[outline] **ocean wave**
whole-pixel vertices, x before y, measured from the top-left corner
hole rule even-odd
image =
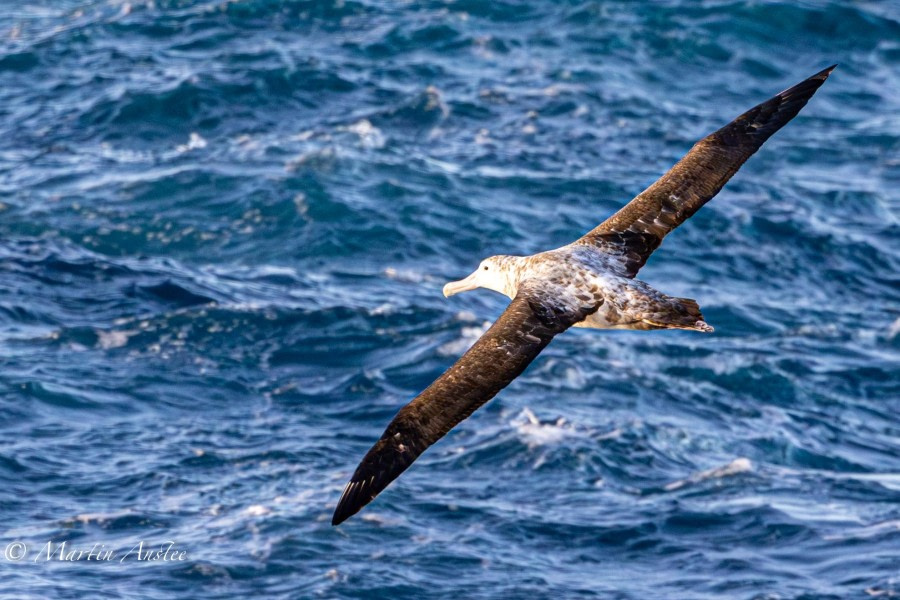
[[[404,597],[872,597],[896,594],[898,377],[897,112],[900,20],[890,3],[820,2],[490,2],[383,3],[364,0],[69,0],[0,6],[0,333],[3,448],[0,463],[8,541],[21,538],[33,551],[49,539],[132,547],[137,540],[174,539],[190,553],[188,561],[137,568],[58,564],[8,569],[4,587],[39,595],[138,594],[146,598],[247,596]],[[463,277],[492,253],[528,254],[568,243],[601,221],[667,170],[696,140],[790,83],[836,61],[840,67],[799,116],[744,165],[717,198],[668,238],[639,276],[668,294],[697,299],[716,335],[683,332],[571,331],[557,337],[525,373],[433,447],[354,521],[331,529],[329,516],[352,469],[392,416],[453,363],[502,311],[507,300],[487,291],[443,298],[442,283]]]

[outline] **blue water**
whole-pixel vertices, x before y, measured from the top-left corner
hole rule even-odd
[[[476,1],[426,2],[223,0],[7,0],[0,3],[0,518],[0,591],[5,597],[244,598],[859,598],[900,596],[900,7],[896,1],[738,2],[725,0],[637,2]],[[504,308],[505,299],[485,290],[444,299],[440,288],[495,253],[525,254],[566,244],[601,221],[665,171],[697,139],[762,100],[837,61],[840,66],[799,116],[751,159],[718,197],[667,239],[640,277],[667,294],[696,298],[716,333],[567,331],[518,380],[429,451],[362,513],[335,529],[329,521],[343,484],[395,412],[451,364]],[[44,559],[47,543],[88,551],[94,544],[116,552],[116,561]],[[125,554],[142,541],[150,548],[171,540],[185,560],[138,560]]]

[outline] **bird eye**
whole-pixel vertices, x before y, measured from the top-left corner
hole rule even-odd
[[[484,270],[488,270],[488,266],[484,266],[483,269]]]

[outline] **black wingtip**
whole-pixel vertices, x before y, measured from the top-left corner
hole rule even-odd
[[[390,423],[381,437],[365,455],[345,487],[336,507],[332,520],[332,525],[337,525],[354,515],[376,498],[379,494],[401,474],[437,439],[443,436],[446,430],[438,432],[437,436],[432,435],[422,423],[415,404],[411,403],[400,411]]]
[[[360,494],[365,486],[363,481],[350,480],[345,487],[339,500],[331,521],[333,527],[338,525],[361,510],[371,499],[367,500],[361,500]]]
[[[336,526],[340,524],[355,513],[343,513],[336,510],[332,518],[331,522],[332,526]]]
[[[782,93],[787,93],[793,90],[801,90],[808,91],[808,95],[811,96],[828,78],[832,72],[838,65],[834,64],[822,70]]]
[[[341,501],[339,502],[332,517],[331,522],[332,526],[336,526],[343,522],[353,514],[352,512],[348,511]],[[342,494],[341,500],[343,500],[343,496]],[[346,487],[344,492],[346,494]],[[350,483],[347,484],[349,487]]]
[[[812,77],[813,78],[820,79],[824,81],[838,65],[837,63],[832,65],[821,71]]]
[[[820,71],[797,84],[785,90],[776,96],[776,98],[780,97],[784,99],[789,98],[804,98],[803,103],[810,98],[827,79],[833,71],[838,65],[834,64]]]
[[[412,462],[420,455],[424,448],[416,450],[414,446],[407,447],[400,457],[393,452],[393,447],[385,448],[384,440],[380,440],[370,451],[363,460],[345,487],[336,507],[332,520],[332,525],[336,526],[357,513],[376,498],[384,489],[409,467]],[[392,434],[388,439],[394,439]],[[388,468],[383,468],[386,463]]]

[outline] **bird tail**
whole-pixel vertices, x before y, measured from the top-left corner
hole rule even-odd
[[[645,314],[641,314],[640,323],[643,327],[633,327],[637,329],[681,329],[699,331],[709,333],[715,330],[706,323],[696,300],[688,298],[664,297],[663,300],[649,307]]]

